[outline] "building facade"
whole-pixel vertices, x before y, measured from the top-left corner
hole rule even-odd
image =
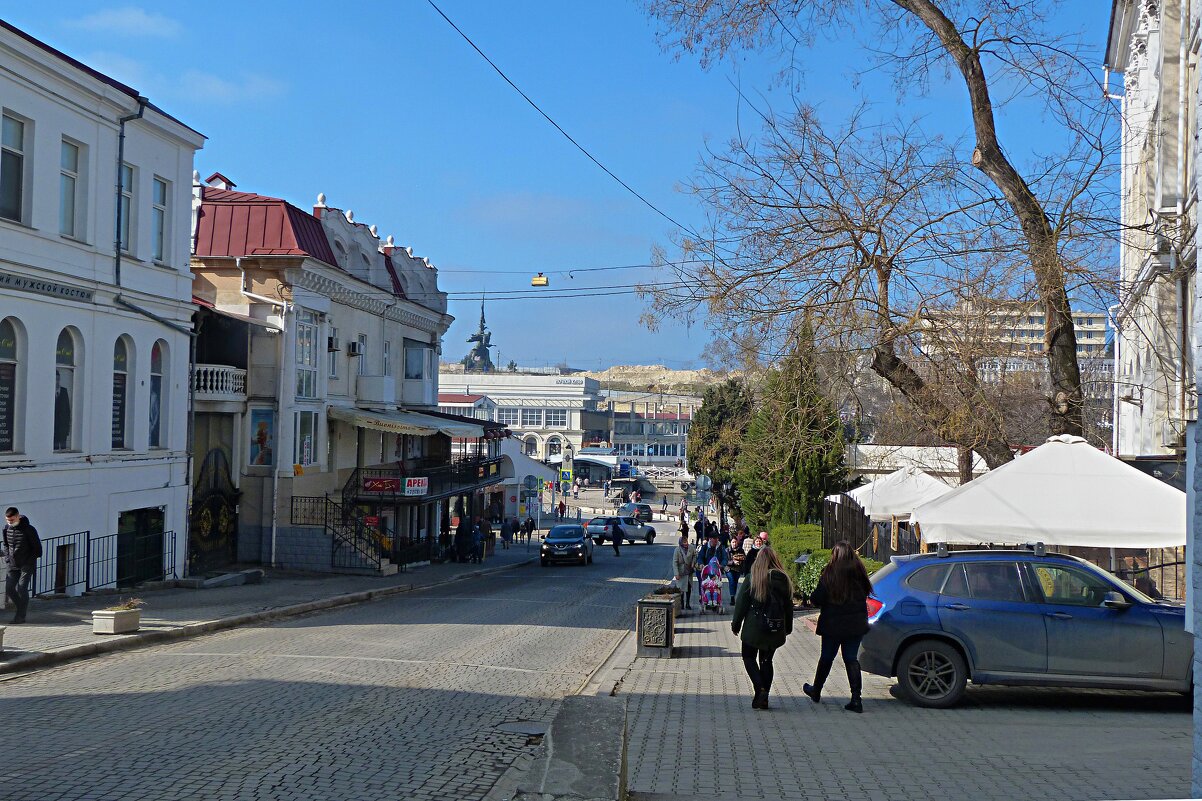
[[[195,430],[199,461],[228,463],[237,504],[236,545],[220,530],[207,542],[195,537],[194,548],[220,559],[231,551],[239,560],[314,570],[393,572],[397,562],[421,561],[452,524],[480,514],[488,506],[487,488],[501,480],[494,441],[500,427],[437,412],[438,376],[435,368],[443,334],[451,322],[433,265],[379,237],[375,229],[354,221],[353,213],[327,206],[320,195],[311,213],[275,197],[237,191],[229,179],[217,173],[196,188],[195,295],[203,314],[231,321],[216,327],[214,337],[201,336],[197,347],[210,361],[197,363],[197,371],[245,370],[243,395],[199,400]],[[473,457],[452,458],[451,440],[478,440]],[[232,340],[220,330],[245,324],[244,333]],[[198,492],[209,492],[211,485],[199,471]]]
[[[1120,295],[1114,310],[1116,371],[1114,448],[1119,456],[1166,456],[1183,458],[1187,423],[1197,418],[1197,393],[1194,387],[1194,352],[1197,341],[1193,327],[1196,262],[1197,190],[1193,167],[1198,105],[1196,29],[1189,24],[1197,4],[1181,0],[1117,0],[1113,7],[1106,53],[1107,71],[1122,74],[1122,95],[1116,99],[1122,124],[1121,161],[1121,192]]]
[[[189,203],[193,158],[205,138],[149,102],[141,94],[0,21],[0,101],[3,129],[0,168],[0,497],[26,514],[42,535],[45,552],[35,579],[37,592],[78,592],[183,574],[188,502],[188,427],[190,338]]]

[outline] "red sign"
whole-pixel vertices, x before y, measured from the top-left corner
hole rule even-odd
[[[365,516],[364,521],[365,525],[372,528],[379,528],[379,516]]]
[[[401,487],[401,480],[398,478],[363,478],[363,491],[368,492],[386,493],[387,492],[396,493],[400,491]]]
[[[517,500],[517,496],[515,495],[511,495],[509,499],[511,503],[512,502],[516,502]]]
[[[429,485],[427,477],[405,478],[405,496],[423,496],[427,494]]]

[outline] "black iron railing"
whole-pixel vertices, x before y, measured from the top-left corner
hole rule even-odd
[[[176,537],[174,531],[115,534],[88,540],[86,590],[107,588],[126,588],[145,582],[176,578],[175,557]]]
[[[76,594],[77,590],[85,589],[87,585],[88,565],[88,543],[91,531],[83,531],[42,540],[42,556],[34,573],[31,589],[33,595],[57,593]]]
[[[354,501],[367,499],[395,502],[407,499],[411,501],[433,500],[460,492],[468,492],[480,487],[502,481],[500,473],[501,458],[465,457],[435,466],[408,466],[403,470],[396,468],[356,468],[343,489],[343,502],[348,505]],[[426,485],[423,492],[415,496],[406,494],[406,479],[425,479]]]
[[[322,526],[331,537],[331,566],[335,568],[370,568],[378,570],[387,554],[383,538],[376,528],[367,525],[362,514],[351,506],[338,503],[327,497],[292,496],[291,518],[293,525]]]

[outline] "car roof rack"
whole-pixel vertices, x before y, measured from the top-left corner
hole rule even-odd
[[[1045,544],[1042,542],[1036,542],[1034,543],[1027,543],[1022,546],[1024,549],[1031,550],[1036,557],[1042,557],[1047,555],[1047,550]]]

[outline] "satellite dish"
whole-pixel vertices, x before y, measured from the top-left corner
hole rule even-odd
[[[696,477],[696,489],[701,492],[708,492],[712,487],[712,479],[708,476],[703,474]]]

